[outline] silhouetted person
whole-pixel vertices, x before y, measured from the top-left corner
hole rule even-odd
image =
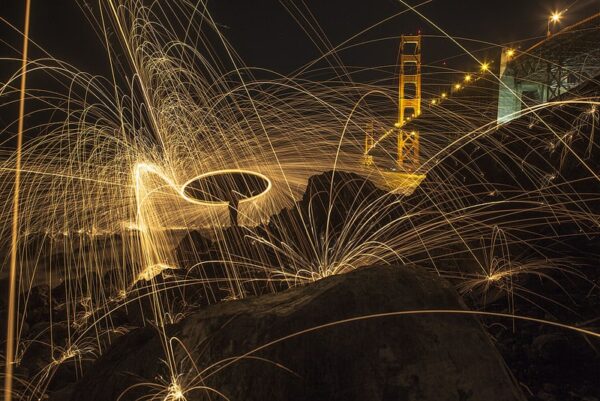
[[[238,210],[240,198],[238,192],[231,189],[228,194],[228,206],[229,210],[231,227],[238,227]]]

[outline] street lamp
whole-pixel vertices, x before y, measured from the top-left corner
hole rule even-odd
[[[555,24],[559,23],[562,17],[562,12],[554,12],[549,18],[547,24],[547,37],[550,37],[552,33],[551,34],[551,30],[550,26],[552,24],[550,23]]]

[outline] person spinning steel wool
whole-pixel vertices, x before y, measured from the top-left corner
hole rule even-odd
[[[238,227],[238,213],[239,203],[242,196],[240,193],[232,189],[227,193],[227,198],[230,220],[231,227]]]

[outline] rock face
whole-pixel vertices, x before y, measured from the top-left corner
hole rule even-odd
[[[351,400],[464,401],[524,400],[487,335],[473,316],[448,313],[381,316],[330,324],[341,320],[392,312],[436,309],[455,310],[465,308],[448,283],[420,269],[396,266],[361,269],[344,275],[329,277],[313,284],[272,295],[218,304],[202,310],[167,328],[167,335],[178,339],[186,349],[174,342],[175,374],[187,400],[211,400],[224,399],[204,389],[190,390],[193,386],[208,386],[233,401],[272,400],[290,401]],[[136,330],[121,337],[105,355],[101,357],[76,386],[72,400],[90,400],[131,400],[163,391],[159,399],[165,399],[171,373],[161,359],[166,359],[160,333],[150,327]],[[140,383],[162,383],[162,387],[134,386]]]

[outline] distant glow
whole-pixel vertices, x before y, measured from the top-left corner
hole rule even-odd
[[[472,80],[472,76],[469,74],[467,74],[464,79],[465,82],[470,82]]]
[[[447,96],[447,95],[445,92],[441,94],[442,99],[443,98],[446,98]]]
[[[485,72],[489,70],[489,63],[485,62],[481,64],[481,68],[480,66],[482,72]]]
[[[457,84],[459,83],[455,84],[455,87],[454,85],[455,90],[460,90],[462,88],[461,84]]]
[[[562,17],[562,13],[560,12],[556,12],[551,15],[550,20],[554,23],[559,23]]]
[[[509,58],[513,57],[515,54],[515,50],[513,49],[508,49],[506,53]]]

